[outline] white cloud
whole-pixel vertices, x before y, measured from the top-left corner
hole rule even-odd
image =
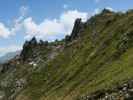
[[[16,34],[16,32],[21,30],[22,28],[22,22],[24,19],[28,11],[28,7],[27,6],[24,6],[20,7],[19,11],[20,9],[19,13],[20,11],[20,16],[16,19],[14,20],[14,24],[12,28],[9,28],[5,26],[1,21],[0,23],[0,37],[5,38],[7,38],[12,35]]]
[[[64,12],[60,17],[60,21],[66,24],[71,25],[73,24],[76,18],[82,18],[82,21],[86,21],[88,17],[88,13],[86,12],[81,12],[77,10],[71,10]]]
[[[0,37],[7,38],[11,33],[9,29],[2,23],[0,21]]]
[[[21,6],[19,10],[20,14],[20,16],[18,18],[14,20],[14,25],[12,29],[11,30],[12,33],[14,34],[18,31],[22,30],[22,23],[25,18],[27,14],[29,9],[28,10],[28,6]]]
[[[30,38],[34,36],[38,37],[39,38],[50,39],[48,38],[54,37],[61,35],[61,36],[63,35],[65,36],[66,34],[70,34],[72,30],[74,23],[75,19],[78,18],[82,18],[83,21],[87,20],[88,16],[88,13],[84,12],[80,12],[76,10],[70,10],[68,11],[67,11],[61,14],[59,18],[60,19],[44,19],[41,23],[37,24],[36,23],[31,17],[27,18],[23,21],[23,25],[26,33],[27,34],[25,38]]]
[[[42,22],[38,23],[35,22],[32,17],[30,17],[26,18],[25,15],[26,13],[24,12],[27,12],[28,8],[27,8],[23,6],[23,7],[20,8],[20,10],[21,14],[19,18],[15,19],[13,27],[9,29],[9,28],[4,25],[5,24],[0,23],[0,37],[4,37],[4,38],[8,37],[12,34],[14,34],[18,33],[22,31],[26,34],[25,38],[28,39],[34,36],[37,36],[35,37],[47,40],[55,40],[57,37],[64,36],[67,34],[70,34],[72,30],[74,23],[75,19],[78,18],[82,18],[83,21],[87,20],[88,17],[88,13],[86,12],[81,12],[77,10],[69,10],[64,12],[60,15],[58,19],[57,18],[51,19],[44,19]]]
[[[14,19],[14,28],[17,28],[18,29],[19,24],[23,21],[27,14],[29,9],[28,10],[28,6],[22,6],[19,8],[20,16],[18,18]]]
[[[27,34],[29,34],[36,35],[34,34],[38,33],[38,28],[37,24],[33,21],[31,17],[28,18],[23,21],[24,29],[25,29]]]

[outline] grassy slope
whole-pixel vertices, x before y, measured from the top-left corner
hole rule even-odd
[[[117,14],[102,16],[98,16],[93,19],[97,22],[95,22],[95,27],[92,27],[92,25],[88,25],[84,32],[82,33],[82,37],[79,39],[74,41],[71,45],[67,46],[66,47],[56,58],[50,61],[46,64],[42,63],[40,63],[41,69],[42,67],[41,71],[36,72],[36,71],[31,74],[29,78],[29,84],[25,90],[23,91],[18,95],[16,100],[72,100],[76,99],[81,96],[86,95],[100,89],[106,89],[114,87],[114,86],[132,78],[133,78],[133,61],[132,63],[133,55],[132,41],[129,43],[127,43],[128,49],[124,52],[123,52],[117,48],[123,40],[124,34],[128,32],[129,33],[133,33],[132,29],[133,25],[133,13],[131,13],[127,15],[115,15]],[[94,30],[98,33],[100,33],[96,36],[92,35],[93,31]],[[131,38],[132,40],[132,37],[128,37]]]

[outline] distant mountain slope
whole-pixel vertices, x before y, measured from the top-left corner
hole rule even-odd
[[[71,35],[62,40],[49,43],[47,41],[43,41],[37,42],[36,38],[31,39],[30,41],[26,41],[23,47],[23,49],[19,57],[11,60],[7,63],[3,64],[0,70],[0,97],[4,100],[133,100],[133,38],[133,11],[131,10],[124,13],[118,12],[119,13],[114,12],[104,9],[101,13],[94,16],[84,23],[79,19],[76,20],[73,30]]]
[[[20,54],[20,51],[16,51],[14,52],[10,52],[1,57],[0,58],[0,63],[4,63],[9,61],[10,60],[15,57],[15,56]]]

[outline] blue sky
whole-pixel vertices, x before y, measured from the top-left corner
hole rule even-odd
[[[84,21],[88,19],[89,17],[98,12],[102,9],[105,8],[109,8],[116,11],[125,11],[133,8],[133,0],[0,0],[0,56],[6,54],[4,53],[15,51],[21,49],[23,44],[26,39],[30,39],[33,35],[40,39],[47,40],[51,41],[56,39],[56,38],[60,39],[64,37],[66,34],[70,34],[73,26],[74,21],[77,17],[81,17]]]

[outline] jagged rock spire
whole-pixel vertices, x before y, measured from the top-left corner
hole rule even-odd
[[[67,40],[73,41],[72,40],[78,37],[81,32],[81,31],[84,27],[84,23],[83,25],[81,18],[77,18],[74,24],[74,26],[71,34],[68,40],[68,36],[67,35]]]
[[[81,18],[77,18],[79,19],[76,19],[73,30],[72,29],[71,40],[76,38],[74,37],[77,37],[81,26]]]
[[[30,44],[35,45],[37,44],[37,40],[36,37],[33,37],[29,42]]]
[[[38,44],[37,41],[36,37],[33,37],[30,41],[26,41],[24,44],[23,49],[20,56],[21,56],[22,60],[24,61],[29,57],[31,57],[33,52],[35,51],[33,50],[37,45]]]
[[[80,32],[81,34],[83,32],[85,27],[85,23],[83,23],[81,18],[77,18],[75,21],[74,26],[72,32],[70,36],[68,34],[65,38],[65,41],[68,42],[72,41],[73,40],[80,36]]]

